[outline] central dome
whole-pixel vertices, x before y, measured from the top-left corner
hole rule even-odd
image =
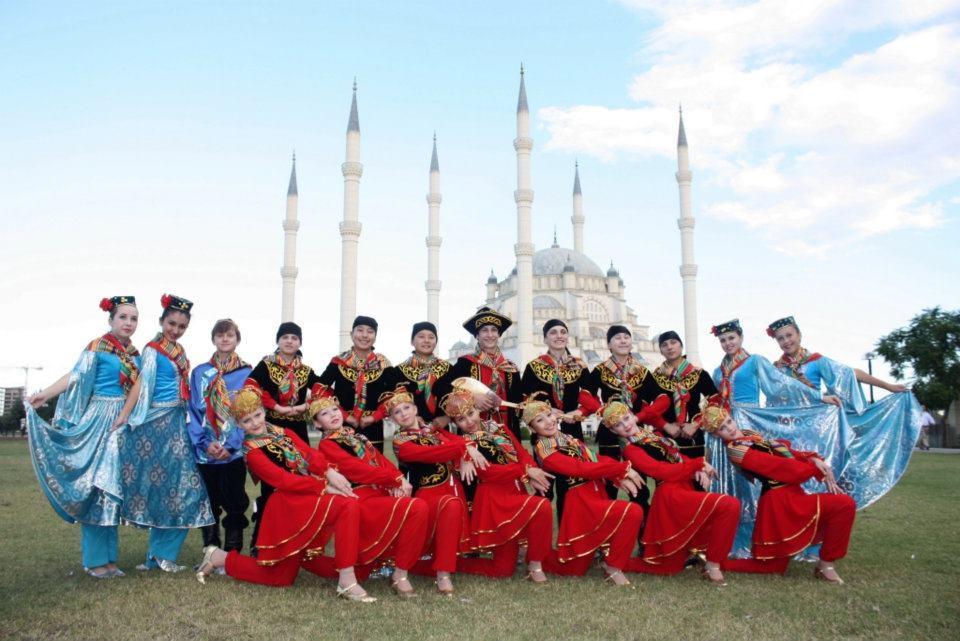
[[[598,265],[585,255],[574,250],[555,246],[536,251],[533,257],[533,272],[534,276],[545,275],[561,275],[568,264],[572,266],[574,273],[591,276],[604,277],[604,273]]]

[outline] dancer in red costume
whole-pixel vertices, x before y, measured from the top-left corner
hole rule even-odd
[[[623,573],[635,544],[643,517],[643,509],[633,502],[607,499],[602,482],[608,479],[635,496],[643,482],[630,463],[596,455],[580,440],[562,433],[550,404],[534,400],[525,402],[523,420],[535,434],[535,456],[544,470],[555,475],[558,483],[567,484],[564,512],[560,522],[556,553],[545,560],[544,567],[548,572],[569,575],[583,575],[588,569],[597,549],[608,547],[604,565],[608,580],[619,586],[631,585]]]
[[[704,429],[723,440],[730,460],[742,473],[752,480],[759,480],[764,487],[758,505],[752,543],[753,559],[731,559],[724,562],[723,568],[731,571],[784,574],[791,557],[812,545],[822,543],[820,558],[815,569],[815,576],[836,585],[844,584],[833,564],[846,555],[855,516],[855,502],[838,488],[829,464],[816,453],[792,450],[788,441],[765,440],[753,430],[741,431],[726,409],[718,405],[709,405],[702,412]],[[807,494],[800,485],[811,478],[826,482],[829,493]]]
[[[548,582],[541,565],[551,551],[553,518],[550,502],[542,496],[530,495],[525,486],[526,482],[542,494],[549,490],[551,475],[538,468],[530,454],[510,431],[492,421],[481,421],[472,393],[466,390],[456,390],[441,400],[441,409],[452,419],[468,441],[474,443],[490,465],[476,471],[479,482],[473,501],[470,527],[475,549],[494,552],[487,576],[511,577],[515,570],[521,542],[525,540],[527,547],[528,578],[535,583]]]
[[[393,392],[385,393],[381,398],[385,410],[399,428],[392,441],[396,457],[408,469],[414,495],[426,502],[429,511],[427,545],[432,554],[432,562],[419,562],[411,569],[415,574],[435,575],[438,593],[452,597],[454,590],[451,576],[458,568],[464,571],[475,571],[470,561],[487,561],[483,559],[463,559],[458,565],[458,553],[471,551],[472,547],[469,534],[469,517],[463,487],[455,474],[456,469],[465,480],[472,480],[477,468],[484,468],[489,465],[475,445],[432,424],[427,425],[418,414],[413,395],[402,384]]]
[[[224,567],[228,575],[240,580],[272,586],[287,586],[293,583],[300,568],[323,575],[325,565],[319,558],[331,536],[335,536],[335,564],[339,573],[337,596],[353,601],[374,602],[357,582],[354,571],[359,537],[359,505],[347,479],[330,466],[323,455],[311,448],[293,433],[267,423],[259,391],[244,388],[237,393],[231,406],[231,413],[245,433],[244,452],[248,468],[252,475],[271,486],[274,491],[266,506],[258,541],[259,554],[256,558],[210,546],[206,547],[196,576],[201,583],[218,567]]]
[[[420,557],[426,539],[428,509],[424,501],[411,497],[412,488],[394,464],[375,448],[369,440],[344,424],[343,413],[335,396],[318,385],[314,389],[309,411],[315,426],[322,431],[323,437],[317,446],[320,451],[353,485],[354,492],[360,499],[360,535],[357,573],[364,579],[376,566],[392,559],[395,566],[390,587],[397,595],[408,598],[417,596],[408,578],[408,572]]]
[[[626,405],[614,400],[604,407],[603,423],[622,440],[624,459],[630,462],[637,471],[656,480],[656,487],[642,540],[643,544],[643,557],[629,559],[626,571],[654,574],[671,575],[681,573],[690,554],[705,550],[706,560],[703,577],[715,584],[725,585],[720,563],[727,558],[735,535],[740,507],[738,500],[728,495],[699,491],[697,485],[704,489],[709,487],[714,470],[702,457],[689,458],[681,454],[676,442],[639,426],[635,416]]]

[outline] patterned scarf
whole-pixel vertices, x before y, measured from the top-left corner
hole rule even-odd
[[[732,376],[735,370],[737,369],[749,358],[750,354],[741,348],[732,357],[728,355],[724,356],[720,366],[722,374],[722,379],[720,383],[718,391],[725,409],[729,411],[731,407],[730,403],[732,394]]]
[[[354,406],[352,412],[355,416],[360,416],[367,408],[367,398],[366,381],[368,373],[378,371],[384,367],[384,363],[380,355],[372,351],[364,358],[356,354],[354,350],[350,349],[331,359],[335,364],[357,370],[357,379],[354,385]]]
[[[229,422],[230,416],[230,408],[231,402],[224,376],[229,373],[248,366],[234,351],[225,361],[221,360],[216,352],[208,362],[218,371],[203,394],[206,408],[205,415],[217,438],[221,436],[221,427]]]
[[[542,461],[551,454],[558,451],[563,454],[572,455],[576,458],[593,462],[597,461],[596,454],[577,438],[558,431],[556,435],[552,437],[548,437],[538,436],[535,447],[538,458]]]
[[[357,434],[349,427],[344,426],[333,432],[328,435],[324,434],[323,439],[331,440],[347,446],[353,451],[355,456],[364,461],[367,453],[370,449],[370,442],[365,436]],[[370,465],[376,465],[375,460],[371,458]]]
[[[416,369],[419,373],[416,381],[417,389],[422,396],[429,412],[436,413],[436,398],[432,393],[433,387],[437,379],[434,366],[439,359],[432,354],[425,357],[414,352],[408,359],[400,365]]]
[[[118,358],[120,362],[119,382],[123,389],[125,394],[129,392],[133,384],[139,379],[139,370],[133,358],[139,356],[138,350],[131,344],[124,346],[118,338],[110,332],[94,340],[88,346],[86,350],[96,352],[104,352],[112,354]]]
[[[671,370],[666,362],[662,363],[657,369],[658,373],[669,378],[674,381],[676,389],[673,394],[673,401],[675,413],[675,422],[680,423],[685,422],[687,405],[690,401],[691,395],[688,389],[683,385],[682,381],[697,369],[684,355],[677,367]]]
[[[507,374],[516,374],[518,370],[515,365],[505,358],[498,347],[493,355],[482,350],[478,345],[473,355],[468,356],[469,359],[482,367],[488,368],[491,372],[491,379],[489,383],[485,382],[490,388],[495,393],[502,399],[506,399],[507,387]]]
[[[164,337],[162,333],[158,333],[154,339],[147,344],[147,347],[152,347],[159,353],[168,358],[175,366],[179,374],[179,388],[181,400],[188,401],[190,397],[189,381],[190,365],[183,348],[179,343],[170,341]]]
[[[727,448],[729,460],[740,468],[745,454],[755,445],[760,449],[776,456],[793,459],[793,455],[789,448],[781,441],[763,439],[760,434],[752,430],[743,430],[743,436],[728,443]],[[741,469],[741,471],[751,479],[756,478]]]
[[[492,421],[484,421],[480,429],[470,434],[465,435],[466,438],[475,442],[482,440],[490,440],[502,452],[511,463],[516,463],[519,459],[515,448],[513,442],[498,424]]]
[[[254,450],[265,447],[273,446],[274,450],[279,449],[282,454],[283,461],[288,471],[295,474],[304,476],[308,475],[308,463],[290,438],[286,436],[284,429],[267,424],[266,434],[245,434],[243,448],[244,456]]]
[[[291,362],[287,364],[280,356],[278,349],[275,353],[264,357],[264,360],[286,370],[283,380],[278,385],[278,403],[283,406],[292,406],[299,397],[300,390],[296,375],[296,371],[302,366],[302,358],[299,351],[295,356]]]
[[[616,378],[620,383],[621,398],[625,400],[629,399],[629,405],[632,407],[636,400],[636,390],[627,382],[638,372],[643,368],[642,364],[629,354],[625,362],[622,366],[614,360],[612,356],[608,358],[602,363]]]
[[[564,391],[565,387],[563,374],[568,371],[580,372],[586,365],[579,359],[568,352],[560,358],[559,362],[547,353],[539,356],[537,360],[541,361],[552,368],[551,382],[554,405],[554,407],[563,408]]]
[[[621,440],[641,447],[648,446],[654,447],[664,453],[668,462],[673,463],[682,463],[682,458],[677,443],[672,439],[658,435],[648,430],[640,430],[637,434]]]
[[[818,353],[811,353],[806,349],[801,347],[795,357],[791,357],[785,353],[773,364],[779,369],[785,370],[792,376],[811,388],[815,388],[814,384],[804,375],[802,367],[823,357]]]
[[[421,439],[425,440],[430,445],[440,445],[444,442],[437,436],[432,426],[429,426],[417,415],[417,426],[409,428],[400,427],[393,440],[394,446],[408,442],[422,442]]]

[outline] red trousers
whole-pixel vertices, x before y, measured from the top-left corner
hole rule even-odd
[[[458,570],[462,572],[496,578],[507,578],[514,574],[519,554],[519,540],[527,539],[527,562],[545,561],[551,553],[553,518],[549,503],[545,503],[546,509],[538,509],[533,517],[521,531],[520,536],[492,549],[493,555],[491,559],[481,559],[463,558],[459,560]]]
[[[614,534],[609,540],[609,548],[606,554],[606,565],[619,570],[625,570],[636,543],[643,518],[643,510],[638,504],[630,503],[624,519]],[[555,550],[551,552],[543,561],[543,570],[556,575],[580,576],[586,573],[593,560],[593,555],[587,554],[563,563],[557,560]]]
[[[846,555],[855,517],[856,507],[854,500],[849,496],[841,494],[820,494],[820,519],[815,541],[822,541],[820,556],[821,560],[828,562],[836,561]],[[786,572],[790,560],[789,556],[769,559],[727,559],[722,564],[722,569],[737,572],[782,574]]]
[[[432,561],[421,560],[415,563],[409,570],[415,574],[433,576],[437,572],[456,572],[458,568],[457,558],[462,538],[465,534],[464,527],[467,522],[465,501],[460,497],[453,495],[432,496],[422,492],[416,496],[424,499],[428,506],[429,514],[433,521],[432,554]]]
[[[328,518],[325,525],[304,549],[271,565],[260,565],[255,558],[231,550],[226,557],[225,572],[235,579],[272,586],[288,586],[293,584],[301,567],[320,576],[329,576],[329,561],[325,562],[322,556],[310,559],[306,558],[306,549],[322,549],[331,536],[335,536],[335,551],[334,564],[337,569],[345,569],[353,567],[357,559],[359,532],[359,504],[356,500],[333,497]]]

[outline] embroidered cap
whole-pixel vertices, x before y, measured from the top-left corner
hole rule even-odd
[[[723,406],[718,395],[713,396],[701,399],[701,428],[705,431],[712,434],[716,432],[724,422],[730,415],[728,411]]]
[[[194,304],[194,303],[184,298],[179,297],[175,295],[165,294],[161,297],[161,305],[164,310],[169,309],[189,314]]]
[[[236,419],[240,419],[254,412],[258,409],[262,408],[262,399],[260,394],[257,390],[250,387],[245,387],[237,392],[230,405],[230,413]]]
[[[768,325],[766,332],[770,337],[774,337],[776,331],[784,327],[792,325],[799,333],[799,328],[793,316],[788,316],[774,321]]]
[[[392,412],[396,407],[404,403],[414,403],[414,396],[405,385],[401,383],[392,391],[385,392],[380,395],[378,401],[384,404],[385,408],[388,413]]]
[[[668,340],[676,340],[682,344],[683,346],[683,342],[679,335],[676,331],[670,330],[660,334],[658,338],[658,345],[661,346]]]
[[[456,388],[454,390],[443,397],[440,402],[440,408],[450,418],[455,419],[463,416],[470,412],[475,406],[475,400],[472,392],[466,389]]]
[[[722,334],[730,332],[735,332],[742,336],[743,331],[739,319],[733,319],[723,323],[713,326],[710,331],[713,335],[718,337]]]
[[[485,306],[478,309],[477,312],[463,323],[463,327],[475,337],[478,335],[481,328],[488,325],[496,327],[501,337],[513,323],[510,318]]]
[[[101,310],[109,312],[115,309],[120,304],[136,305],[136,301],[134,296],[113,296],[113,297],[101,299],[99,306]]]
[[[602,420],[604,425],[609,428],[617,424],[626,415],[631,414],[630,408],[617,397],[613,397],[602,409]]]
[[[551,413],[553,408],[550,404],[537,398],[540,395],[547,396],[542,392],[536,392],[533,394],[529,395],[522,405],[522,420],[529,426],[535,418],[544,413]]]
[[[330,407],[340,407],[339,402],[337,398],[329,387],[323,384],[317,383],[311,389],[311,400],[308,410],[308,416],[312,419],[320,412]]]

